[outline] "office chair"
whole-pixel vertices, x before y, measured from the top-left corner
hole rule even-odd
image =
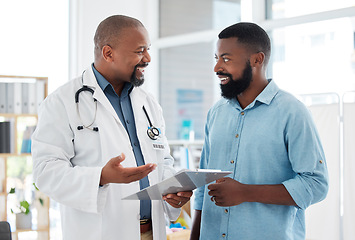
[[[8,222],[4,221],[0,221],[0,240],[11,240],[12,238],[10,224]]]

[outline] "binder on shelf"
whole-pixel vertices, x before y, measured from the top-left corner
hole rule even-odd
[[[7,121],[3,121],[5,122],[0,122],[0,153],[11,153],[11,123]]]
[[[21,114],[22,112],[22,83],[18,82],[14,82],[13,85],[14,85],[14,89],[13,93],[14,97],[14,113],[17,114]]]
[[[11,153],[11,139],[12,141],[11,134],[11,122],[7,121],[6,121],[4,125],[5,125],[5,153]]]
[[[6,83],[7,88],[7,92],[6,96],[7,100],[7,113],[14,113],[14,83]]]
[[[37,102],[36,95],[36,83],[22,83],[22,113],[33,114],[37,113],[36,112],[37,107],[36,100]]]
[[[5,147],[6,137],[5,133],[4,122],[0,122],[0,153],[4,153],[5,151]]]
[[[15,119],[13,118],[10,119],[6,121],[9,121],[10,130],[9,132],[10,138],[9,136],[10,142],[10,153],[15,153],[15,144],[18,144],[16,143],[15,142],[16,137],[15,132]]]
[[[28,83],[28,105],[28,113],[32,114],[36,114],[37,112],[37,87],[36,83]],[[44,99],[44,94],[43,97]]]
[[[37,110],[39,106],[44,99],[45,97],[45,81],[42,81],[40,80],[36,82],[36,97],[37,95],[36,104],[36,108]]]
[[[22,113],[29,113],[29,95],[28,97],[29,93],[29,83],[21,83],[21,91],[22,95],[21,102],[22,108],[21,106]]]
[[[7,83],[0,82],[0,113],[7,113]]]

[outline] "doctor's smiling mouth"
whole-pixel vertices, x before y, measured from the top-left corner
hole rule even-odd
[[[148,65],[148,63],[144,63],[142,64],[138,64],[136,65],[132,74],[130,82],[134,87],[138,87],[142,85],[143,84],[145,79],[144,78],[144,71],[145,69]]]

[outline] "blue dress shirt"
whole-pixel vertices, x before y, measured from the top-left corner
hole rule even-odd
[[[95,68],[92,64],[93,71],[99,85],[110,102],[115,110],[122,124],[125,128],[129,136],[131,144],[135,157],[138,167],[145,164],[140,145],[137,135],[135,123],[134,115],[129,95],[134,86],[130,83],[126,82],[122,91],[121,96],[118,96],[113,87]],[[151,200],[140,200],[140,209],[141,219],[151,219]],[[140,190],[149,186],[149,181],[147,176],[140,180]]]
[[[255,100],[244,109],[241,108],[237,100],[230,100],[222,99],[211,108],[208,114],[205,129],[205,140],[199,168],[208,169],[219,169],[233,172],[228,176],[244,184],[283,184],[298,206],[291,206],[267,204],[253,202],[245,202],[239,205],[230,207],[218,207],[209,198],[207,186],[197,189],[195,193],[195,209],[202,211],[200,239],[207,240],[236,240],[264,240],[268,239],[277,240],[305,240],[305,208],[324,199],[328,190],[328,175],[325,158],[319,137],[313,121],[307,108],[293,96],[279,89],[272,80]]]

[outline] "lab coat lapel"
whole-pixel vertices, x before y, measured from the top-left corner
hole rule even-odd
[[[111,145],[119,140],[130,143],[130,140],[127,132],[117,114],[110,102],[98,84],[95,76],[90,65],[90,68],[85,71],[83,77],[83,84],[95,90],[93,96],[98,102],[98,113],[102,112],[104,114],[99,114],[96,118],[99,123],[108,123],[112,124],[114,123],[107,118],[112,115],[115,120],[114,122],[118,124],[119,131],[112,130],[113,128],[107,132],[103,132],[106,130],[100,130],[98,134],[105,134],[100,138],[102,149],[108,149],[102,153],[108,153],[108,155],[104,155],[101,157],[105,160],[108,160],[113,157],[117,156],[120,152],[111,151],[110,149]],[[133,153],[125,151],[126,159],[131,159],[123,162],[122,165],[131,167],[136,165],[134,158]],[[129,147],[125,149],[132,149]],[[112,155],[113,152],[116,153]]]
[[[94,92],[93,97],[97,100],[99,104],[103,105],[106,110],[116,119],[116,121],[120,123],[122,127],[124,127],[123,126],[116,112],[108,99],[105,95],[101,88],[98,84],[94,74],[91,66],[84,72],[83,77],[83,84],[88,86],[89,87],[94,89]]]
[[[147,140],[144,135],[147,129],[148,125],[147,126],[148,121],[145,115],[144,116],[143,106],[146,106],[145,108],[147,108],[147,104],[146,94],[143,94],[139,88],[135,87],[134,87],[130,95],[131,102],[134,115],[136,128],[137,130],[137,134],[141,147],[144,156],[143,147],[147,144]]]
[[[130,95],[133,110],[135,118],[135,122],[137,131],[137,136],[139,140],[142,152],[144,158],[145,164],[149,163],[153,163],[157,164],[157,160],[155,151],[157,151],[153,149],[153,143],[151,139],[147,135],[147,131],[149,124],[147,117],[143,110],[143,105],[149,114],[151,111],[151,107],[147,100],[147,95],[139,88],[135,87],[132,91]],[[158,181],[158,171],[152,171],[148,176],[150,183]],[[152,115],[149,115],[151,121],[154,121]]]

